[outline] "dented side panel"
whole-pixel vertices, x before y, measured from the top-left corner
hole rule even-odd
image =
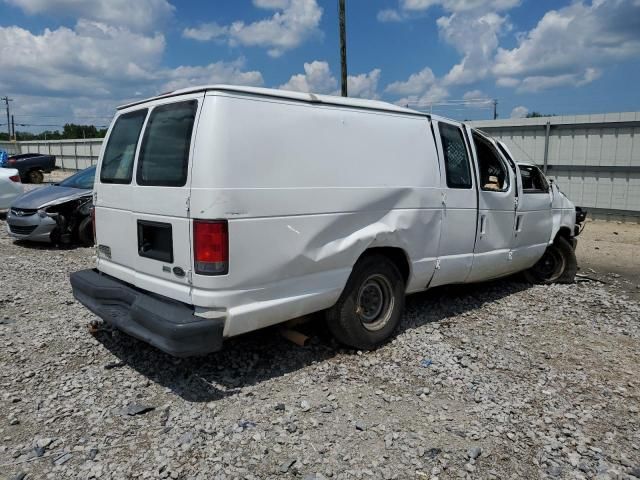
[[[439,175],[433,137],[426,118],[245,97],[217,92],[206,96],[194,154],[191,196],[192,218],[223,218],[229,221],[229,274],[215,277],[193,275],[192,301],[200,310],[223,309],[227,315],[225,335],[231,336],[329,307],[337,300],[358,257],[370,247],[392,247],[403,249],[411,263],[407,292],[425,289],[434,272],[441,226]]]

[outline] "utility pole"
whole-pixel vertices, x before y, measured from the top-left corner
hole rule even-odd
[[[5,103],[6,107],[7,126],[7,130],[9,137],[9,141],[11,137],[10,111],[9,104],[10,101],[14,101],[6,96],[4,97],[0,98],[1,101],[2,99]]]
[[[499,100],[495,99],[493,101],[493,118],[495,121],[498,117],[497,109],[498,101]]]
[[[14,116],[12,113],[11,118],[11,123],[12,129],[13,141],[16,141],[16,136],[15,123]]]
[[[344,98],[348,96],[347,83],[347,58],[346,35],[346,23],[345,0],[339,0],[339,18],[340,40],[341,73],[341,94]]]

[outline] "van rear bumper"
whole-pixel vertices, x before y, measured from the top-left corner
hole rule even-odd
[[[72,273],[70,277],[74,297],[100,318],[120,330],[134,337],[146,342],[171,355],[179,357],[202,355],[221,350],[223,341],[224,319],[203,319],[194,316],[194,310],[186,305],[164,297],[139,290],[115,278],[92,269]]]

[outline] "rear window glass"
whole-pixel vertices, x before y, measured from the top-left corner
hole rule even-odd
[[[136,148],[142,127],[148,111],[144,109],[122,115],[118,118],[111,132],[103,157],[100,175],[100,181],[103,183],[114,183],[127,184],[131,182]]]
[[[136,181],[140,185],[163,186],[183,186],[186,182],[191,139],[197,106],[197,101],[188,101],[156,107],[151,113],[145,132],[139,156]]]

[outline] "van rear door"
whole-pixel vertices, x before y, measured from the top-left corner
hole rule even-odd
[[[99,259],[98,268],[104,272],[140,288],[190,304],[191,257],[190,188],[190,167],[198,116],[204,95],[200,93],[162,99],[124,111],[115,121],[106,144],[97,182],[96,227]]]

